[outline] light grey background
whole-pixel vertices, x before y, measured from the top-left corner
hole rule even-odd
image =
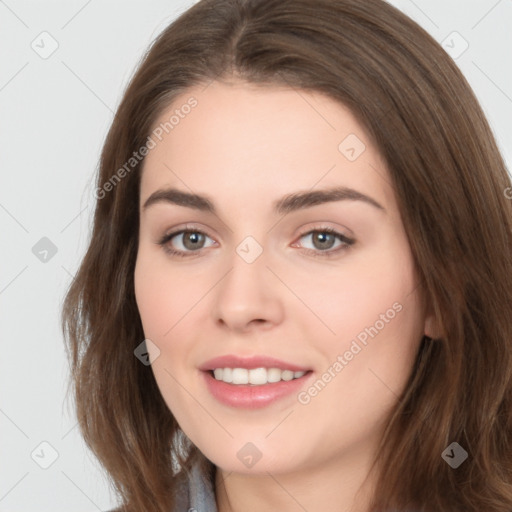
[[[0,512],[88,511],[107,510],[116,504],[100,467],[81,440],[71,406],[65,400],[67,367],[59,321],[62,297],[86,248],[93,209],[94,176],[102,143],[128,80],[147,46],[164,27],[195,2],[179,0],[124,1],[118,0],[56,0],[50,1],[0,0],[0,173],[0,231],[3,237],[0,258]],[[474,89],[490,121],[510,170],[512,162],[512,0],[396,0],[391,2],[427,29],[451,53]],[[53,255],[45,236],[58,251]],[[57,43],[55,53],[47,55]]]

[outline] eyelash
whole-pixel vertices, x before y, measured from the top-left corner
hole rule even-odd
[[[345,236],[334,229],[330,227],[322,227],[311,230],[305,232],[300,235],[299,239],[314,233],[327,233],[333,235],[341,241],[343,245],[337,248],[324,251],[312,249],[304,249],[305,252],[315,257],[320,257],[327,258],[336,256],[340,252],[346,250],[355,243],[355,240]],[[172,256],[185,257],[193,257],[199,254],[203,250],[201,249],[194,251],[186,251],[176,250],[169,247],[168,244],[175,236],[188,233],[198,233],[206,237],[211,238],[203,231],[199,229],[183,229],[164,235],[158,243],[166,253]]]

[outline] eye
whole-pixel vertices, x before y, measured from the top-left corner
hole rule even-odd
[[[300,236],[300,239],[305,239],[309,238],[312,243],[313,247],[312,249],[306,247],[306,252],[314,255],[315,256],[323,256],[328,257],[336,254],[341,251],[345,250],[356,242],[355,240],[346,236],[330,227],[325,227],[311,230]],[[336,247],[336,241],[340,241]]]
[[[204,243],[207,238],[213,242],[210,246],[215,243],[207,234],[200,230],[196,229],[183,229],[165,235],[158,243],[169,254],[183,257],[192,256],[194,252],[198,252],[205,247]]]
[[[206,233],[198,229],[183,229],[164,235],[158,243],[163,248],[165,252],[173,256],[184,257],[192,257],[200,254],[202,249],[215,245],[215,241],[209,237]],[[314,256],[328,257],[333,256],[346,249],[355,243],[355,240],[348,237],[329,227],[322,227],[307,232],[301,235],[299,239],[305,239],[310,238],[313,248],[304,248],[305,252]],[[211,241],[208,245],[204,245],[207,239]],[[297,244],[292,244],[293,248]],[[336,247],[336,241],[339,241]]]

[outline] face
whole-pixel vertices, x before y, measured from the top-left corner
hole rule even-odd
[[[180,96],[155,124],[154,146],[146,158],[141,179],[139,247],[135,272],[136,298],[152,362],[152,368],[162,396],[186,435],[215,465],[226,470],[247,473],[295,471],[373,452],[384,420],[406,384],[426,325],[417,277],[388,172],[376,148],[348,109],[322,94],[275,87],[264,88],[240,82],[212,82],[207,88],[197,87]],[[215,368],[236,368],[214,373],[236,383],[218,382],[209,370]],[[157,129],[179,111],[170,130]],[[239,359],[208,362],[224,355]],[[280,367],[285,371],[247,369]]]

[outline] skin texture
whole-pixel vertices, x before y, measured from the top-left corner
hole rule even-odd
[[[147,155],[141,180],[139,248],[135,272],[135,292],[145,334],[154,344],[152,369],[164,399],[187,436],[216,465],[217,501],[220,512],[268,510],[295,511],[366,510],[372,478],[363,486],[386,417],[408,379],[423,334],[431,335],[409,246],[387,170],[367,135],[348,109],[322,94],[275,87],[264,88],[237,81],[196,87],[179,96],[155,124],[166,120],[193,95],[199,103]],[[308,404],[301,404],[295,393],[262,409],[246,410],[223,405],[210,395],[197,366],[221,354],[268,355],[314,370],[304,387],[309,388],[351,345],[356,336],[375,323],[397,302],[402,308],[346,365]],[[372,197],[385,208],[385,212],[358,199],[329,202],[280,216],[272,211],[272,202],[290,193],[333,187],[347,186]],[[169,187],[208,196],[216,207],[216,215],[161,201],[143,209],[142,205],[155,190]],[[186,235],[177,235],[167,246],[194,254],[190,257],[170,256],[158,242],[166,234],[187,227],[207,232],[204,244],[186,241]],[[342,246],[338,238],[324,249],[309,232],[329,227],[357,241],[327,258],[321,253]],[[352,162],[337,147],[350,134],[355,134],[367,148]],[[235,251],[247,236],[253,237],[264,251],[250,264]],[[263,457],[248,469],[236,454],[249,441],[257,446]]]

